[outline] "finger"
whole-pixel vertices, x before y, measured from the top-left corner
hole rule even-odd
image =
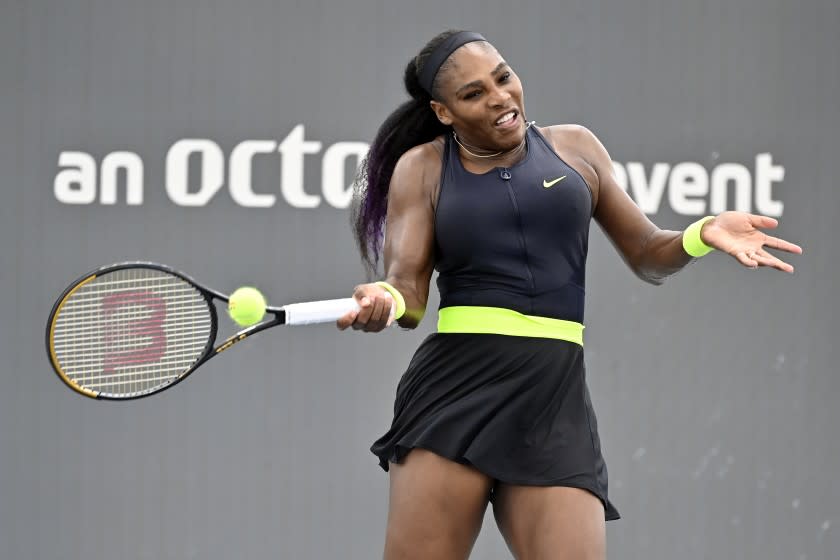
[[[353,297],[359,300],[366,295],[365,292],[365,285],[356,285],[353,292]]]
[[[354,310],[348,312],[337,320],[336,324],[339,330],[345,330],[352,325],[355,320],[358,312]]]
[[[392,297],[387,297],[386,299],[388,304],[387,313],[386,327],[390,327],[396,319],[394,317],[395,313],[395,304]]]
[[[758,228],[769,229],[775,229],[778,225],[778,220],[767,216],[752,214],[750,214],[750,222],[754,227]]]
[[[753,259],[754,254],[752,251],[749,255],[746,251],[740,251],[732,255],[744,266],[755,270],[758,266],[758,262]]]
[[[776,237],[767,236],[764,242],[764,245],[776,249],[796,254],[802,254],[802,248],[795,244]]]
[[[387,292],[380,298],[382,301],[382,309],[380,319],[380,328],[377,330],[381,330],[391,325],[394,319],[393,307],[394,303],[393,299]]]
[[[363,313],[363,310],[358,310],[356,317],[351,326],[353,330],[365,330],[369,321],[366,318],[362,317]]]
[[[357,297],[357,301],[359,305],[358,315],[357,316],[354,323],[354,328],[359,328],[359,325],[364,325],[369,321],[373,307],[373,303],[370,296],[366,295],[362,295],[361,297]]]
[[[773,268],[786,272],[791,273],[794,271],[794,267],[788,263],[785,262],[764,250],[760,250],[753,259],[761,266]]]
[[[367,324],[365,330],[374,332],[384,328],[387,317],[384,310],[385,308],[385,304],[384,297],[374,297],[372,300],[372,307],[370,316]]]

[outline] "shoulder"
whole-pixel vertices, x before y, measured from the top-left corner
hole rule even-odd
[[[399,196],[407,194],[413,197],[419,195],[434,195],[438,190],[442,166],[444,143],[443,137],[439,137],[431,141],[411,148],[402,155],[397,162],[392,176],[390,188],[391,193]]]
[[[544,127],[540,129],[559,154],[572,154],[597,170],[599,174],[612,172],[612,162],[609,153],[593,132],[586,127],[578,124],[564,124]]]
[[[579,124],[558,124],[539,128],[540,132],[557,148],[576,148],[582,151],[589,151],[600,143],[596,136],[591,130],[584,126]]]
[[[561,158],[581,175],[589,187],[593,195],[593,201],[597,205],[601,189],[601,182],[604,175],[610,173],[612,166],[609,156],[594,133],[584,126],[577,124],[560,124],[540,128],[540,131]]]
[[[409,149],[400,157],[396,165],[395,174],[409,173],[414,176],[423,175],[436,172],[439,173],[442,165],[442,159],[444,143],[443,137],[439,137],[431,141],[424,143]]]

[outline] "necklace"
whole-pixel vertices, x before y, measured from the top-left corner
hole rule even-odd
[[[454,130],[452,133],[455,141],[462,149],[470,155],[477,158],[490,158],[505,155],[513,152],[521,148],[525,143],[525,137],[519,145],[509,150],[499,152],[492,154],[477,154],[468,149],[458,138]],[[526,130],[536,123],[534,121],[526,121]]]

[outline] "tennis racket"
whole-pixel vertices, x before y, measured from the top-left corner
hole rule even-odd
[[[164,265],[145,262],[128,262],[102,267],[80,278],[66,289],[52,308],[46,328],[46,342],[49,359],[56,373],[70,388],[85,396],[97,399],[126,400],[149,396],[176,385],[208,360],[248,337],[275,326],[333,322],[358,306],[353,298],[289,304],[282,307],[266,307],[266,320],[239,331],[215,346],[219,324],[215,302],[228,302],[228,296],[203,286],[184,274]]]

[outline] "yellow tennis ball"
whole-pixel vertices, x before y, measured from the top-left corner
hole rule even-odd
[[[263,318],[266,308],[266,300],[258,289],[251,287],[241,287],[232,293],[229,298],[228,307],[228,312],[232,320],[241,326],[249,326],[257,323]]]

